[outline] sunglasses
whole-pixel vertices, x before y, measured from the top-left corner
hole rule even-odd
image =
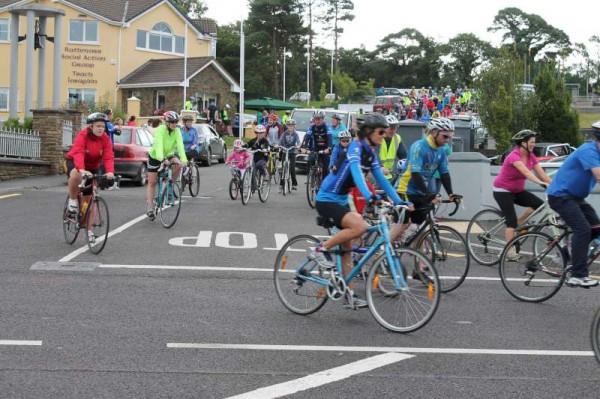
[[[380,136],[384,136],[386,132],[386,129],[378,129],[373,132],[377,133]]]

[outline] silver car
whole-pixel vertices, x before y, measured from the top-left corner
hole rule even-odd
[[[224,163],[227,158],[227,148],[225,143],[213,128],[213,127],[208,124],[192,124],[198,132],[200,141],[200,149],[197,161],[201,161],[207,166],[211,166],[215,158],[220,163]]]

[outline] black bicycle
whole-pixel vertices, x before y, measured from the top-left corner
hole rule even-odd
[[[315,155],[310,164],[307,176],[307,184],[306,189],[308,203],[311,208],[315,208],[316,202],[316,196],[320,187],[322,182],[323,170],[321,165],[319,161],[319,155],[324,154],[323,150],[316,152],[312,151],[308,151],[308,154],[314,153]]]
[[[200,186],[200,173],[199,168],[193,160],[189,160],[187,164],[187,173],[182,173],[181,186],[182,184],[181,191],[182,193],[185,192],[186,186],[187,185],[189,192],[192,197],[196,197],[198,195]]]
[[[233,175],[229,183],[229,195],[232,200],[236,200],[243,189],[243,182],[241,169],[237,168],[237,161],[232,160],[230,165],[234,168],[233,171]]]

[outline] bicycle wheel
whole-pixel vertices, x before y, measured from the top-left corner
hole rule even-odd
[[[164,228],[171,228],[176,222],[180,212],[181,202],[181,194],[178,185],[173,182],[169,182],[163,186],[162,199],[162,205],[159,209],[159,217]]]
[[[288,171],[289,167],[289,163],[286,162],[281,169],[280,173],[281,173],[280,181],[283,182],[282,189],[282,193],[284,196],[288,194],[289,193],[291,188],[290,186],[290,182],[288,177],[289,173]]]
[[[595,313],[592,323],[591,328],[591,342],[594,353],[599,363],[600,363],[600,306]]]
[[[316,193],[314,189],[315,181],[316,179],[315,170],[311,168],[307,177],[307,197],[308,203],[311,208],[315,208],[316,197]]]
[[[188,178],[189,192],[192,197],[196,197],[198,195],[200,187],[200,175],[199,168],[194,162],[190,168],[190,172],[188,176]],[[182,190],[183,192],[183,187]]]
[[[238,179],[234,177],[230,180],[229,187],[229,193],[230,197],[232,200],[236,200],[238,196],[239,192],[240,185],[238,183]]]
[[[391,331],[403,333],[417,330],[427,324],[436,312],[440,297],[440,284],[436,270],[427,257],[418,251],[403,247],[395,249],[393,256],[394,264],[391,268],[385,254],[381,255],[375,262],[368,276],[366,293],[370,311],[379,324]],[[393,275],[400,281],[405,270],[411,270],[415,267],[419,268],[420,280],[404,276],[406,287],[398,286],[394,280]]]
[[[71,216],[67,213],[68,203],[69,198],[67,195],[63,209],[62,220],[64,237],[67,244],[72,245],[76,240],[78,236],[79,232],[79,228],[78,215]]]
[[[85,234],[88,247],[91,253],[98,254],[102,251],[106,244],[109,232],[109,213],[107,205],[103,198],[99,197],[96,197],[92,206],[89,206],[86,213],[87,226],[87,230],[91,230],[93,232],[93,236]]]
[[[249,201],[252,195],[252,188],[253,190],[252,184],[253,176],[255,172],[254,168],[250,168],[252,169],[248,169],[244,175],[242,183],[242,204],[244,205],[248,204]]]
[[[476,214],[471,220],[468,225],[466,236],[466,241],[469,253],[474,260],[481,265],[490,266],[497,264],[499,262],[500,256],[505,245],[505,240],[504,236],[505,230],[505,226],[504,219],[500,211],[493,209],[484,209]]]
[[[468,273],[470,265],[470,259],[465,241],[458,231],[451,227],[440,225],[435,227],[435,231],[429,230],[418,240],[417,248],[423,253],[430,258],[436,269],[439,275],[441,287],[441,292],[446,293],[458,288],[464,281]]]
[[[551,237],[543,233],[535,232],[529,232],[515,237],[509,242],[501,255],[499,271],[502,283],[508,292],[518,300],[529,302],[541,302],[550,298],[557,293],[564,281],[566,275],[565,271],[566,261],[560,245],[554,245]],[[543,242],[544,251],[539,252]]]
[[[273,180],[275,184],[279,184],[281,180],[281,174],[280,176],[281,170],[281,164],[278,160],[274,159],[273,160]]]
[[[270,179],[266,179],[265,177],[261,176],[259,177],[258,178],[258,195],[261,202],[265,203],[267,200],[269,196],[270,191],[271,183]]]
[[[274,267],[274,281],[276,292],[282,304],[291,312],[302,315],[307,315],[315,312],[321,308],[327,301],[326,287],[305,278],[312,276],[323,278],[328,278],[330,272],[322,270],[314,261],[307,259],[313,248],[319,245],[320,241],[311,235],[300,235],[290,239],[281,249],[277,256]]]

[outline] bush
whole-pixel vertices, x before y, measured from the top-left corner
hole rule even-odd
[[[18,118],[8,118],[3,124],[2,122],[2,127],[6,129],[19,129],[32,130],[33,126],[33,118],[31,117],[25,117],[23,122],[21,123]]]

